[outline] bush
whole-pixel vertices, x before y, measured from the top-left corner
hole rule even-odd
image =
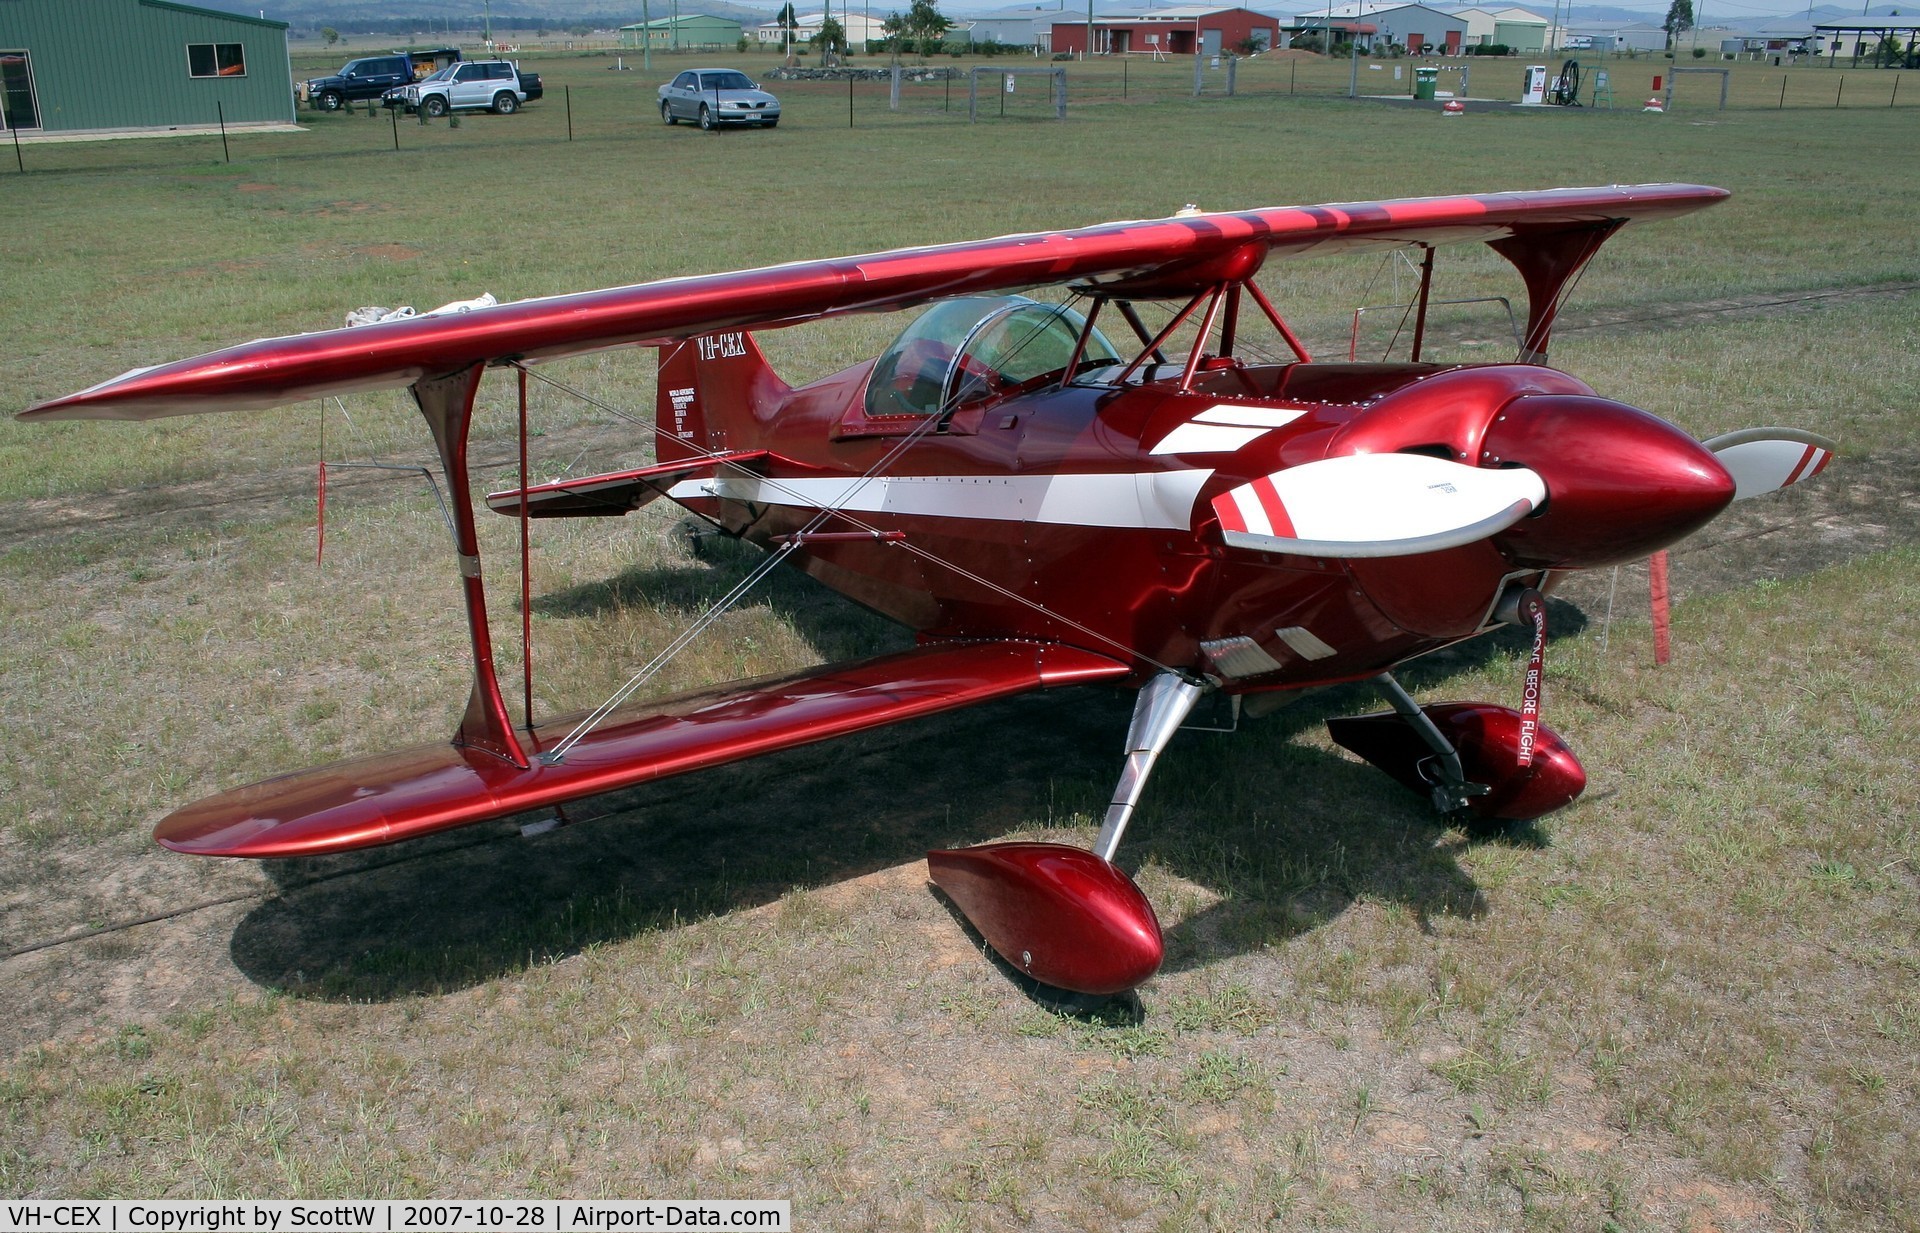
[[[1692,51],[1693,58],[1698,59],[1704,58],[1709,54],[1706,48],[1695,47]]]
[[[741,53],[747,52],[749,48],[749,41],[747,37],[743,36],[737,40],[736,47],[736,52]]]

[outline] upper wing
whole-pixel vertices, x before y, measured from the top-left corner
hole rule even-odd
[[[935,643],[876,659],[826,666],[783,678],[736,684],[613,712],[553,763],[534,757],[525,768],[444,742],[334,764],[259,782],[188,805],[160,821],[154,837],[170,849],[193,854],[256,857],[310,856],[379,845],[618,790],[650,781],[1037,689],[1126,678],[1131,669],[1112,659],[1076,648],[1009,642]],[[570,716],[546,722],[527,735],[531,753],[554,750],[580,717]]]
[[[1127,222],[804,262],[517,302],[455,315],[414,319],[251,342],[199,357],[130,372],[80,392],[29,407],[20,418],[139,419],[196,412],[263,408],[343,393],[395,387],[505,359],[537,360],[627,344],[658,344],[723,330],[778,327],[838,314],[896,309],[948,297],[993,293],[1075,281],[1110,283],[1152,295],[1250,273],[1269,252],[1334,251],[1366,246],[1475,241],[1548,248],[1556,238],[1693,211],[1725,198],[1725,190],[1697,185],[1669,184],[1549,190],[1269,209]],[[1541,267],[1555,272],[1566,262],[1555,257]]]

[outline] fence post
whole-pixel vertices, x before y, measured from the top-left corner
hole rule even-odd
[[[1237,66],[1238,56],[1229,56],[1226,61],[1227,78],[1226,85],[1226,94],[1231,97],[1236,95]]]
[[[1063,121],[1066,117],[1067,101],[1067,74],[1064,68],[1054,70],[1057,83],[1056,118]]]
[[[900,105],[901,89],[903,68],[898,64],[894,64],[890,70],[890,88],[889,111],[898,112]]]
[[[570,144],[574,139],[571,106],[570,84],[565,86],[566,115],[568,139]]]
[[[400,109],[396,107],[389,112],[392,121],[393,137],[393,145],[396,152],[400,149],[400,144],[398,138],[398,134],[397,119]]]
[[[1194,76],[1192,92],[1194,97],[1201,97],[1203,90],[1203,74],[1204,62],[1201,54],[1196,52],[1194,58]]]
[[[18,128],[10,126],[15,153],[18,172],[24,175],[24,164],[21,152],[21,148]]]
[[[1839,78],[1836,91],[1836,100],[1834,106],[1837,110],[1840,106],[1844,88],[1844,73]]]
[[[1783,73],[1779,103],[1776,109],[1784,109],[1784,98],[1786,90],[1787,78]]]
[[[980,69],[976,67],[970,70],[969,79],[968,102],[969,123],[977,122],[977,91]]]

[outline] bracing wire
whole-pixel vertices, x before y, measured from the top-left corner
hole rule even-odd
[[[842,521],[892,547],[902,549],[927,562],[952,571],[963,578],[1165,673],[1177,671],[1140,651],[907,540],[883,539],[884,531],[845,509],[869,483],[886,474],[899,458],[943,424],[953,408],[945,404],[897,441],[884,455],[851,483],[835,502],[820,507],[804,525],[629,678],[541,758],[548,763],[556,763],[746,595],[815,532],[834,520]],[[509,365],[623,420],[650,430],[667,440],[666,429],[536,371],[515,360]],[[774,478],[757,475],[722,452],[705,449],[674,437],[675,443],[721,466],[729,466],[802,505],[812,505],[813,501]],[[1009,351],[1015,356],[1043,333],[1045,323],[1038,323]]]

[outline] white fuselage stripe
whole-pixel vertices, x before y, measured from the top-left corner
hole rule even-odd
[[[787,479],[733,476],[678,482],[667,494],[675,500],[709,498],[762,505],[843,509],[849,512],[961,518],[1098,527],[1183,530],[1191,528],[1193,504],[1212,469],[1184,469],[1158,472],[1031,475],[844,477]]]

